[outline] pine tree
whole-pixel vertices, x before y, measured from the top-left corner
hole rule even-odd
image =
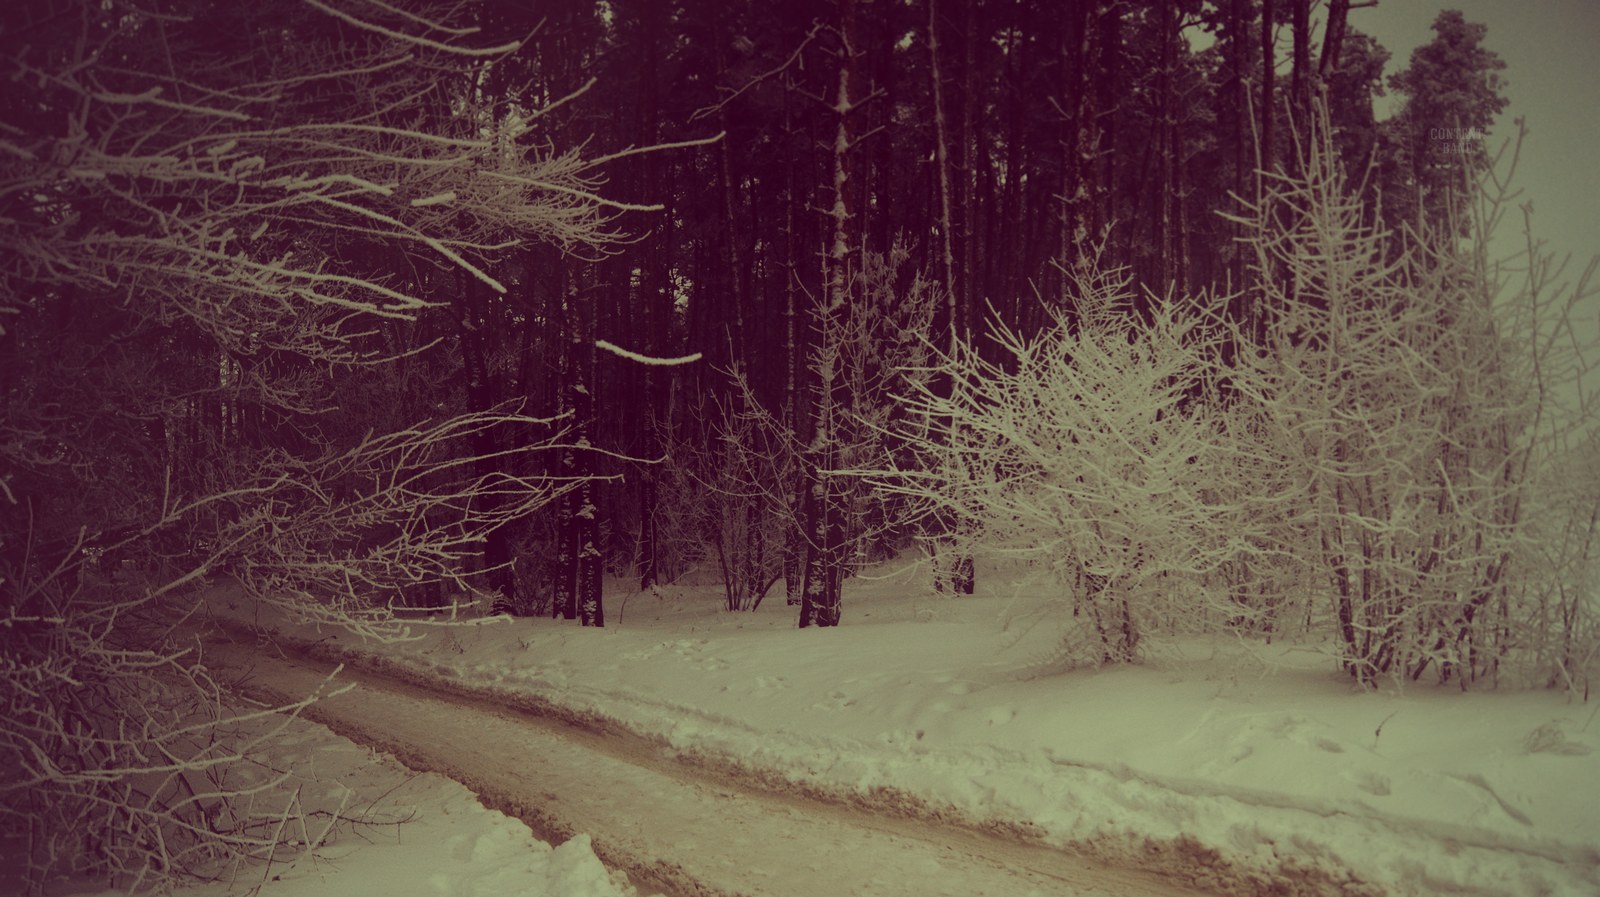
[[[1444,10],[1433,22],[1434,40],[1413,51],[1408,67],[1390,78],[1389,86],[1407,99],[1400,113],[1386,123],[1385,135],[1392,158],[1384,188],[1383,209],[1386,222],[1424,229],[1442,225],[1451,205],[1459,203],[1491,162],[1485,142],[1496,117],[1508,103],[1502,95],[1504,61],[1484,45],[1487,26],[1466,21],[1460,11]]]

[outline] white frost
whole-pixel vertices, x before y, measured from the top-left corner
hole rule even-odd
[[[423,207],[443,204],[455,201],[457,197],[455,191],[447,191],[430,196],[419,198],[412,200],[410,205],[414,207]]]
[[[689,364],[701,359],[702,353],[695,353],[681,357],[665,358],[648,356],[625,349],[605,340],[596,339],[595,346],[623,358],[642,364],[658,366],[672,366]]]

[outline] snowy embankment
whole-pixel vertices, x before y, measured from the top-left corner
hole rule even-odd
[[[294,798],[278,829],[285,847],[273,862],[220,870],[218,882],[183,888],[182,897],[217,897],[246,893],[262,897],[502,897],[632,897],[636,893],[623,874],[607,869],[593,852],[588,835],[577,835],[556,848],[537,838],[524,823],[485,806],[466,787],[437,774],[412,772],[388,757],[358,745],[313,722],[294,721],[274,743],[270,762],[291,775],[286,789],[274,789],[264,803],[290,792]],[[298,847],[307,843],[321,845],[309,853]]]
[[[1026,588],[969,599],[903,597],[916,583],[894,579],[856,583],[843,627],[798,631],[780,598],[747,615],[722,612],[711,590],[669,590],[667,597],[613,598],[604,631],[543,620],[489,621],[470,627],[417,626],[418,640],[390,646],[363,645],[279,624],[279,637],[318,639],[324,650],[511,700],[522,698],[605,719],[669,745],[688,760],[741,770],[773,784],[907,812],[946,816],[1177,875],[1222,893],[1572,895],[1600,894],[1600,708],[1550,692],[1462,692],[1428,687],[1378,695],[1355,691],[1324,656],[1303,649],[1227,642],[1155,646],[1142,666],[1098,671],[1052,672],[1048,658],[1058,632],[1049,621],[1032,625]]]

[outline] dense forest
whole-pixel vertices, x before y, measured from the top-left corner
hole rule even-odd
[[[1399,61],[1360,29],[1364,3],[1347,0],[814,0],[777,4],[722,0],[256,0],[16,0],[0,16],[8,88],[0,98],[0,555],[8,713],[0,757],[80,757],[84,770],[140,763],[138,736],[93,740],[151,686],[128,669],[164,669],[195,685],[194,666],[169,646],[201,583],[230,576],[261,600],[364,631],[382,631],[393,609],[478,600],[487,611],[606,624],[605,587],[651,590],[695,570],[715,572],[730,612],[787,597],[800,627],[848,622],[845,584],[857,569],[893,556],[927,560],[929,590],[970,594],[980,558],[1009,557],[1050,571],[1081,630],[1062,651],[1087,664],[1134,660],[1146,633],[1186,628],[1323,632],[1358,683],[1394,679],[1572,685],[1593,653],[1594,412],[1558,389],[1581,365],[1559,294],[1535,263],[1508,287],[1486,250],[1487,229],[1508,211],[1485,136],[1506,104],[1486,28],[1443,11],[1430,43]],[[101,785],[10,758],[28,772],[12,812],[48,787],[81,794]],[[1379,122],[1373,101],[1389,90],[1399,112]]]

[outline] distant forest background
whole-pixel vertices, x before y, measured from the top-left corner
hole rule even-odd
[[[1097,428],[1131,446],[1129,433],[1188,413],[1291,401],[1283,363],[1321,347],[1329,407],[1356,396],[1351,347],[1381,336],[1368,403],[1399,402],[1391,366],[1426,358],[1429,457],[1404,461],[1418,491],[1373,500],[1376,468],[1341,468],[1365,485],[1292,483],[1304,512],[1333,495],[1333,517],[1298,517],[1277,534],[1240,535],[1191,572],[1233,597],[1232,621],[1266,625],[1285,588],[1260,572],[1310,543],[1312,579],[1343,589],[1344,641],[1368,663],[1350,603],[1390,601],[1348,557],[1406,565],[1413,585],[1447,555],[1424,530],[1386,549],[1396,506],[1462,509],[1469,489],[1522,483],[1534,436],[1525,401],[1567,362],[1500,349],[1561,319],[1472,320],[1470,335],[1499,365],[1469,383],[1441,353],[1498,288],[1482,256],[1478,185],[1492,163],[1484,134],[1505,104],[1484,27],[1441,12],[1433,41],[1398,63],[1359,27],[1364,2],[1295,0],[744,2],[119,1],[15,3],[5,12],[0,295],[4,554],[18,618],[46,619],[90,586],[138,571],[150,603],[219,572],[318,614],[480,597],[499,611],[604,621],[603,575],[625,576],[647,591],[695,569],[717,571],[730,609],[750,609],[781,581],[802,625],[838,623],[842,582],[858,567],[920,545],[942,590],[972,591],[972,556],[1017,543],[992,525],[1020,470],[1044,479],[1056,461],[1004,461],[1016,429],[967,458],[985,410],[1006,404],[978,387],[1019,375],[1030,347],[1117,333],[1129,345],[1174,326],[1172,370],[1143,384],[1132,418],[1057,419],[1055,459],[1070,468]],[[1064,549],[1078,596],[1127,591],[1154,574],[1135,543],[1160,536],[1096,528]],[[1438,639],[1498,587],[1508,561],[1474,532],[1472,587],[1452,585]],[[1106,660],[1133,655],[1137,624],[1124,601],[1118,638],[1101,624]],[[1495,538],[1526,515],[1522,498],[1496,494]],[[957,501],[951,464],[1000,491]],[[1073,495],[1062,519],[1092,519],[1111,497]],[[1403,437],[1366,422],[1362,444],[1381,457]],[[1497,460],[1470,460],[1467,442],[1493,430]],[[1401,96],[1398,115],[1376,122],[1374,96]],[[1082,410],[1098,387],[1079,383],[1065,394]],[[1284,413],[1270,419],[1303,432],[1314,418]],[[1266,432],[1234,421],[1208,433]]]

